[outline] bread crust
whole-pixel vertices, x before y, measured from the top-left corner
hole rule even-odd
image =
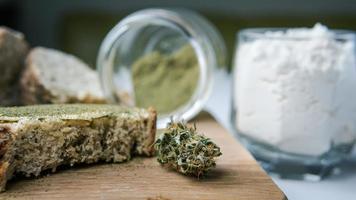
[[[10,127],[6,126],[6,124],[1,126],[0,127],[0,192],[5,191],[6,181],[10,178],[12,173],[13,173],[13,169],[11,164],[13,160],[12,157],[12,152],[8,152],[10,151],[11,142],[12,143],[15,136],[16,135],[11,135]]]

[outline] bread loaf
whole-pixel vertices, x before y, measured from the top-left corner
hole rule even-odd
[[[26,59],[26,66],[21,80],[22,96],[23,102],[25,105],[38,104],[49,104],[53,103],[57,104],[66,103],[106,103],[101,90],[97,73],[79,59],[71,55],[56,50],[40,47],[38,47],[31,50]]]
[[[130,159],[132,154],[145,155],[151,155],[153,152],[153,145],[156,129],[156,112],[152,109],[126,108],[113,105],[100,105],[68,104],[66,105],[44,105],[20,107],[0,108],[0,191],[4,191],[7,181],[17,174],[28,176],[38,176],[43,170],[51,170],[54,172],[58,166],[65,165],[71,166],[81,163],[95,163],[99,161],[110,162],[122,162]]]
[[[24,38],[23,34],[15,31],[3,26],[0,26],[0,89],[0,106],[4,106],[17,105],[21,102],[19,96],[19,90],[18,83],[20,75],[24,65],[24,61],[27,53],[28,53],[28,45]]]

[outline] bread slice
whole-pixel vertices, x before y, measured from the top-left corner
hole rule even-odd
[[[156,129],[156,112],[152,109],[127,108],[113,105],[74,104],[60,105],[58,104],[54,105],[43,105],[19,107],[0,108],[0,190],[4,192],[7,181],[17,174],[28,176],[38,176],[43,170],[51,170],[54,172],[59,165],[67,165],[71,166],[81,163],[95,163],[100,161],[109,162],[122,162],[130,159],[132,154],[145,155],[150,156],[153,152],[153,145]]]
[[[19,77],[24,65],[24,61],[26,56],[28,52],[28,45],[24,38],[23,34],[15,31],[3,26],[0,26],[0,88],[0,105],[5,106],[14,105],[19,104],[19,91],[18,84]]]
[[[77,58],[71,55],[56,50],[40,47],[38,47],[31,50],[26,59],[26,65],[24,73],[22,77],[21,84],[24,105],[56,103],[58,104],[65,103],[105,103],[105,101],[101,90],[97,73],[83,62]]]

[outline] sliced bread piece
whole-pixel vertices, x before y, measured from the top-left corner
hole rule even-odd
[[[43,105],[19,107],[0,108],[0,191],[4,191],[7,180],[11,179],[15,174],[19,174],[27,176],[38,176],[43,170],[51,170],[54,172],[59,165],[67,165],[71,166],[81,163],[94,163],[99,161],[110,162],[122,162],[130,159],[132,154],[145,155],[151,156],[153,152],[153,145],[156,129],[156,112],[152,109],[126,108],[113,105],[108,105],[69,104],[65,105]]]
[[[0,88],[0,106],[6,106],[19,104],[19,91],[18,82],[20,74],[24,66],[24,61],[26,56],[28,52],[28,45],[24,38],[23,34],[15,31],[3,26],[0,26]]]
[[[23,99],[23,103],[26,105],[34,104],[63,103],[105,103],[103,95],[101,91],[99,80],[97,73],[83,62],[74,56],[56,50],[40,47],[38,47],[31,50],[26,59],[26,65],[24,73],[22,77],[21,84]]]

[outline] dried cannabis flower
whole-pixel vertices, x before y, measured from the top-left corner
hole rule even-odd
[[[158,162],[164,165],[167,165],[175,169],[179,172],[185,174],[198,176],[202,175],[208,171],[216,165],[215,161],[215,157],[222,155],[219,147],[208,138],[204,136],[197,133],[195,125],[192,127],[183,122],[176,123],[172,122],[168,124],[168,125],[165,131],[156,141],[154,146],[157,153],[157,158]]]

